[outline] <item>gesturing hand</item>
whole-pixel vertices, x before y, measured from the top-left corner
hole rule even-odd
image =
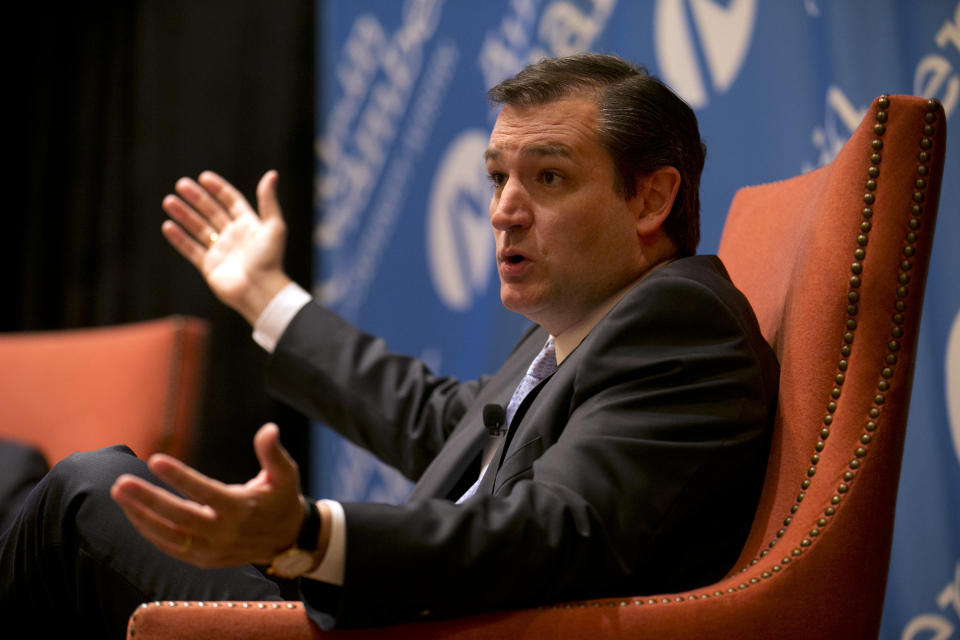
[[[275,555],[295,543],[303,521],[303,507],[299,490],[299,472],[296,464],[279,442],[279,430],[274,424],[267,424],[260,428],[254,439],[254,449],[261,466],[260,473],[244,485],[226,485],[207,477],[176,459],[159,453],[148,460],[149,469],[185,497],[179,497],[136,476],[124,475],[118,478],[110,493],[131,522],[145,538],[169,555],[203,568],[236,566],[247,563],[269,564]]]
[[[164,211],[173,219],[163,223],[162,232],[172,246],[199,270],[216,296],[226,304],[240,312],[252,325],[271,298],[291,280],[284,274],[282,266],[286,235],[286,228],[276,195],[277,173],[271,170],[263,175],[257,189],[259,216],[238,190],[216,173],[209,171],[202,172],[196,181],[182,177],[176,184],[176,193],[165,197],[162,204]]]

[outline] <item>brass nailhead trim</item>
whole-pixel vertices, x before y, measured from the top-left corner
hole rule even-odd
[[[828,427],[832,424],[847,369],[857,326],[856,316],[860,299],[859,289],[862,284],[862,277],[876,199],[877,180],[881,171],[883,143],[881,139],[885,132],[890,98],[883,94],[877,101],[879,109],[875,114],[876,121],[873,130],[877,137],[871,143],[870,165],[867,172],[859,232],[857,236],[849,283],[846,329],[842,337],[841,354],[834,380],[836,385],[831,392],[815,449],[800,492],[790,510],[791,515],[796,513],[810,486],[830,432]],[[920,220],[929,170],[926,164],[930,158],[928,151],[932,145],[933,125],[936,119],[937,102],[929,101],[921,140],[914,194],[905,245],[895,292],[900,299],[895,303],[896,313],[892,316],[894,324],[885,361],[887,366],[881,370],[878,391],[886,392],[894,373],[893,366],[897,363],[898,339],[902,337],[903,312],[906,308],[904,299],[910,294],[907,285],[912,264],[910,260],[915,254],[916,233],[921,227]],[[876,393],[873,405],[868,412],[870,419],[866,422],[853,458],[823,515],[817,522],[818,527],[809,532],[810,537],[802,539],[800,546],[790,551],[793,557],[799,556],[805,547],[809,547],[835,514],[844,494],[848,492],[863,459],[867,456],[880,413],[880,407],[885,401],[884,393]],[[783,527],[776,532],[776,536],[750,565],[754,565],[772,549],[793,521],[792,515],[784,518]],[[767,577],[780,570],[780,565],[762,573],[760,577]],[[786,557],[784,563],[790,560]]]
[[[871,142],[872,150],[863,200],[867,204],[861,211],[860,235],[856,237],[855,260],[851,265],[852,276],[849,280],[850,290],[847,297],[850,304],[847,309],[848,317],[840,351],[842,356],[837,365],[836,386],[832,389],[814,453],[811,457],[811,464],[801,485],[802,490],[790,508],[790,514],[796,513],[808,490],[830,433],[829,426],[837,409],[837,401],[841,396],[841,387],[845,379],[844,372],[848,369],[854,334],[857,326],[855,318],[860,295],[856,290],[862,285],[861,276],[866,255],[865,249],[872,226],[870,221],[874,213],[876,179],[880,173],[882,138],[886,130],[890,100],[887,95],[881,95],[877,101],[879,109],[875,114],[874,134],[878,137]],[[900,347],[898,340],[903,334],[901,326],[909,292],[906,286],[913,264],[909,261],[916,253],[917,232],[921,227],[920,221],[927,183],[923,177],[929,175],[929,155],[939,104],[936,100],[929,100],[927,108],[918,157],[916,191],[912,197],[911,216],[907,224],[910,231],[906,234],[903,254],[906,259],[901,262],[895,292],[900,299],[895,302],[891,333],[894,339],[888,342],[888,351],[884,360],[886,365],[880,372],[879,391],[884,392],[889,389],[889,382],[893,377],[898,359],[896,353]],[[762,571],[759,579],[755,577],[728,589],[699,594],[699,599],[735,594],[776,575],[813,544],[836,513],[850,487],[862,462],[866,458],[878,427],[877,421],[881,413],[880,407],[886,399],[882,392],[874,396],[874,405],[868,411],[869,418],[859,439],[860,445],[854,450],[854,456],[823,513],[806,537],[777,563]],[[738,572],[743,573],[766,558],[794,520],[791,514],[783,519],[783,526],[763,550]],[[639,606],[676,603],[697,600],[697,596],[690,595],[685,599],[680,596],[659,599],[633,600],[631,604]],[[551,609],[570,608],[570,603],[563,605],[547,605]],[[619,601],[621,607],[631,603],[626,601]],[[607,606],[616,606],[611,601]],[[586,607],[582,602],[579,607]]]
[[[888,118],[887,109],[890,103],[889,96],[883,95],[878,100],[879,110],[875,113],[876,122],[873,132],[878,136],[871,143],[871,166],[868,167],[863,200],[866,205],[861,211],[862,220],[859,226],[860,233],[855,238],[854,260],[850,268],[853,275],[849,280],[850,289],[847,295],[849,306],[841,350],[842,357],[838,363],[834,381],[836,385],[831,392],[831,399],[827,404],[820,437],[815,446],[815,452],[811,457],[812,466],[807,469],[807,477],[802,484],[803,492],[798,495],[796,502],[791,508],[791,513],[795,513],[805,496],[805,491],[811,486],[811,479],[816,475],[816,466],[821,459],[820,454],[825,448],[830,432],[827,427],[832,424],[842,386],[846,379],[845,374],[849,366],[848,358],[851,353],[857,326],[856,315],[858,311],[857,303],[861,300],[857,290],[861,285],[867,246],[872,228],[873,206],[876,201],[877,180],[881,172],[878,165],[883,161],[880,152],[884,146],[881,138],[886,131],[885,123]],[[792,521],[792,516],[784,520],[784,527],[777,532],[777,538],[784,536],[787,528]],[[844,483],[838,489],[838,493],[846,493],[848,486]],[[837,511],[832,507],[826,513],[830,518]],[[810,540],[804,539],[800,546],[809,546]],[[794,549],[793,554],[798,556],[802,549]],[[835,495],[836,502],[840,502],[840,496]],[[860,457],[866,456],[865,449],[861,447],[864,452]],[[822,527],[828,523],[823,519]],[[811,536],[819,535],[818,531]],[[857,467],[859,462],[855,460]]]

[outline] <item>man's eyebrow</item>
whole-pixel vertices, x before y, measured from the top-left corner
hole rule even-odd
[[[543,144],[533,144],[522,147],[520,150],[521,155],[552,156],[572,157],[572,151],[570,147],[564,144],[558,143],[545,143]],[[500,154],[500,150],[496,148],[488,148],[484,153],[484,160],[495,160],[499,158]]]
[[[521,149],[521,154],[526,155],[553,156],[560,156],[569,157],[573,154],[570,147],[566,145],[558,143],[549,143],[547,144],[539,144],[526,146]]]

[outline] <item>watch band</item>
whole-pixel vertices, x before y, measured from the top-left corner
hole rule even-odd
[[[316,503],[310,499],[304,496],[303,498],[304,508],[304,519],[298,536],[296,547],[313,553],[317,550],[321,525],[321,517]]]
[[[290,547],[274,556],[271,565],[268,569],[268,573],[282,578],[293,579],[312,571],[322,562],[322,557],[318,554],[319,538],[322,522],[319,510],[316,503],[301,495],[304,512],[304,519],[296,543]]]

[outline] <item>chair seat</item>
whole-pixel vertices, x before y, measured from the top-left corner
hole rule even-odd
[[[206,356],[207,322],[197,318],[175,316],[153,321],[109,327],[44,332],[0,334],[0,433],[0,437],[28,443],[42,450],[51,466],[73,452],[100,448],[124,442],[142,457],[161,451],[184,458],[189,452],[190,437],[193,430]]]

